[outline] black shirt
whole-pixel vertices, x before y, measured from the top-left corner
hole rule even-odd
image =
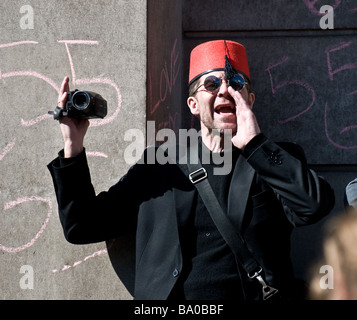
[[[222,237],[210,216],[198,192],[196,196],[195,207],[186,225],[180,231],[180,235],[184,265],[180,278],[170,298],[193,300],[242,300],[242,292],[239,275],[235,261],[234,255]],[[224,211],[227,212],[227,207],[229,188],[233,171],[240,152],[236,147],[231,151],[227,151],[225,159],[232,159],[232,168],[229,174],[223,175],[214,174],[214,168],[222,167],[224,164],[215,164],[211,153],[206,147],[199,144],[199,154],[201,162],[207,171],[208,179]],[[209,155],[209,164],[205,164],[202,160],[202,155],[201,150]],[[223,157],[223,153],[219,156]]]

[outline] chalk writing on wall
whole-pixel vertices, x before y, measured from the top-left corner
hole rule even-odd
[[[307,83],[301,80],[289,80],[276,84],[274,83],[272,74],[271,70],[277,67],[286,62],[289,58],[290,57],[286,56],[279,61],[267,67],[266,70],[268,72],[271,86],[272,94],[275,95],[278,90],[286,86],[291,85],[295,85],[300,86],[306,89],[311,96],[311,103],[304,109],[298,113],[287,118],[278,120],[279,123],[282,124],[286,123],[295,119],[301,116],[311,109],[311,108],[314,104],[316,97],[315,90]]]
[[[20,251],[24,250],[32,246],[40,237],[46,228],[50,218],[52,214],[52,202],[50,199],[33,196],[32,197],[22,198],[17,199],[17,200],[6,203],[3,209],[4,213],[8,210],[12,208],[20,205],[25,202],[38,201],[46,203],[48,207],[48,210],[47,215],[40,229],[31,240],[30,240],[26,243],[20,246],[15,247],[11,247],[0,244],[0,250],[10,253],[16,253]]]
[[[324,133],[327,140],[333,147],[344,150],[351,150],[357,148],[357,139],[344,139],[343,135],[350,133],[357,128],[356,117],[350,119],[348,115],[352,107],[355,111],[355,105],[346,99],[351,97],[357,94],[357,87],[348,92],[344,92],[340,90],[335,90],[328,94],[321,88],[321,84],[318,84],[319,93],[322,97],[318,95],[315,85],[304,79],[289,79],[289,72],[284,73],[288,79],[275,81],[275,77],[283,73],[279,71],[287,69],[286,65],[291,62],[289,56],[282,56],[280,59],[269,64],[265,70],[268,74],[273,97],[278,96],[285,87],[292,86],[296,86],[305,89],[301,96],[304,96],[303,102],[306,105],[297,105],[293,108],[289,108],[290,115],[283,117],[276,121],[281,125],[291,122],[299,118],[304,119],[305,116],[315,108],[317,99],[326,99],[323,105],[324,109]],[[339,81],[335,79],[337,75],[341,73],[345,76],[348,71],[353,72],[357,67],[357,61],[345,61],[333,56],[349,48],[355,43],[352,41],[345,41],[340,43],[332,44],[325,48],[325,58],[327,69],[325,73],[319,75],[326,87],[329,84],[333,84]],[[332,96],[336,99],[338,95],[338,101],[341,105],[338,116],[330,111],[332,104],[329,100]],[[342,119],[344,122],[351,121],[348,125],[338,122]],[[338,133],[331,134],[331,128],[334,128]],[[344,77],[345,82],[350,84],[349,78]],[[345,90],[349,91],[349,86],[345,85]],[[326,77],[326,81],[322,78]]]
[[[159,80],[154,77],[150,71],[148,75],[148,103],[147,112],[148,120],[155,120],[156,124],[156,132],[163,128],[169,128],[178,133],[180,115],[179,111],[174,106],[172,102],[169,106],[166,105],[171,98],[174,90],[181,67],[180,56],[177,45],[177,38],[174,42],[170,52],[169,62],[165,60],[161,68]],[[153,141],[148,141],[149,143],[153,143]]]
[[[99,46],[99,41],[77,40],[57,40],[58,46],[63,46],[66,50],[71,71],[72,86],[92,84],[100,84],[109,86],[113,88],[116,94],[116,105],[112,112],[106,118],[99,120],[91,120],[90,126],[101,126],[110,124],[117,118],[121,108],[122,99],[119,87],[112,79],[103,77],[85,78],[78,78],[70,49],[72,45],[80,45]],[[53,214],[53,204],[51,199],[42,197],[36,195],[26,196],[15,199],[6,202],[0,214],[4,215],[9,213],[14,214],[14,209],[20,216],[23,204],[43,203],[47,208],[47,212],[39,230],[33,230],[32,238],[20,245],[13,246],[8,243],[0,243],[0,250],[10,254],[14,254],[27,249],[34,245],[35,242],[39,240],[44,233]],[[40,79],[44,84],[50,86],[55,92],[56,97],[60,89],[56,82],[46,75],[33,70],[18,70],[14,71],[8,70],[4,72],[4,66],[0,66],[0,80],[15,77],[23,77]],[[0,137],[0,141],[4,147],[0,148],[0,167],[6,157],[18,148],[16,135],[11,141],[1,141],[4,137]],[[44,121],[52,121],[53,117],[47,113],[37,115],[31,119],[21,119],[18,124],[24,128],[35,126]],[[75,262],[71,265],[66,265],[58,270],[53,268],[52,272],[63,271],[76,266],[90,259],[107,253],[107,249],[97,251]],[[17,46],[37,46],[41,44],[36,41],[21,41],[2,44],[0,44],[0,50]],[[88,156],[107,158],[110,156],[100,151],[87,151]],[[0,229],[8,227],[1,224]],[[33,190],[28,190],[29,194],[33,193]],[[11,242],[11,238],[6,240]],[[31,156],[31,152],[29,152],[29,157]]]
[[[315,0],[302,0],[303,2],[307,7],[310,11],[312,13],[319,16],[323,15],[325,14],[320,12],[320,8],[322,5],[326,5],[328,3],[324,3],[327,1]],[[334,0],[334,1],[331,5],[334,10],[338,8],[340,5],[342,1],[343,0]]]

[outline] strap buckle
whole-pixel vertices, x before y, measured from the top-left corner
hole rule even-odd
[[[189,174],[189,178],[192,183],[193,184],[194,184],[206,178],[207,178],[207,172],[203,167]]]
[[[248,276],[251,280],[252,279],[256,278],[262,286],[263,300],[267,300],[273,296],[278,293],[278,291],[277,289],[267,285],[261,275],[262,271],[262,267],[259,267],[260,269],[252,275],[251,276],[249,272],[248,275]]]

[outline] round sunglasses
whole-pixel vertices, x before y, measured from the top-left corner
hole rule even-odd
[[[197,92],[200,87],[204,86],[205,90],[212,93],[219,89],[222,83],[222,78],[219,78],[215,76],[211,75],[212,76],[209,76],[205,79],[203,84],[199,85],[194,92],[195,93]],[[227,86],[231,86],[234,90],[238,91],[242,90],[247,83],[241,75],[237,74],[227,80]]]

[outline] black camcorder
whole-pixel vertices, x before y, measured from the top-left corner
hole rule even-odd
[[[64,109],[58,107],[53,111],[49,111],[48,113],[54,116],[54,120],[58,120],[63,117],[67,116],[72,118],[83,119],[104,118],[107,114],[107,101],[100,95],[94,92],[78,90],[68,92],[67,96],[67,100]]]

